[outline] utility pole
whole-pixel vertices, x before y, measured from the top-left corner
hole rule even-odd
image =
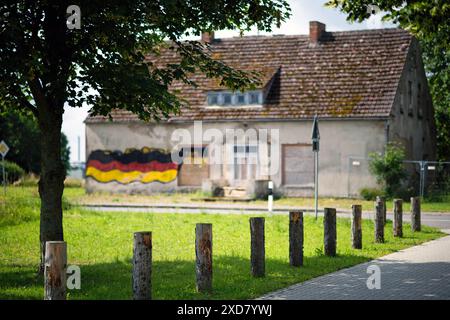
[[[318,118],[317,113],[314,117],[312,131],[312,150],[314,153],[314,176],[315,196],[314,194],[315,200],[314,198],[315,204],[315,214],[316,220],[318,217],[318,185],[319,163],[319,146],[320,136],[318,122]]]

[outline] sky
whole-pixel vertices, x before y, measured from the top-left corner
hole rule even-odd
[[[324,7],[325,0],[289,0],[291,8],[291,18],[279,27],[275,29],[269,34],[308,34],[309,30],[309,21],[319,21],[326,24],[326,31],[338,31],[368,29],[386,28],[396,26],[381,21],[381,14],[373,16],[368,20],[362,23],[350,23],[346,21],[346,15],[341,13],[337,10]],[[85,162],[85,128],[84,121],[88,114],[89,106],[84,106],[79,108],[66,107],[64,113],[62,130],[68,138],[71,151],[70,158],[72,162],[78,161],[78,136],[80,139],[80,160]],[[239,36],[239,32],[230,30],[215,31],[215,38],[221,38]],[[256,29],[243,35],[268,35],[268,33],[262,32],[258,33]]]

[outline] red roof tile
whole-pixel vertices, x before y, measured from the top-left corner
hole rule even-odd
[[[198,83],[198,89],[177,82],[171,87],[180,91],[180,97],[188,101],[189,107],[183,108],[180,115],[172,117],[168,121],[217,120],[299,119],[312,117],[316,113],[323,118],[358,118],[387,117],[390,113],[399,80],[406,61],[406,55],[413,36],[401,29],[380,29],[374,30],[335,32],[328,32],[318,46],[310,46],[308,35],[290,36],[252,36],[235,38],[215,39],[211,45],[213,56],[238,69],[260,71],[263,75],[263,83],[268,81],[278,69],[264,104],[261,108],[229,107],[211,109],[206,107],[206,94],[209,90],[218,89],[217,81],[207,79],[203,74],[193,74],[192,79]],[[114,110],[111,115],[115,121],[138,121],[137,117],[126,110]],[[174,60],[173,52],[163,52],[157,63],[166,63]],[[107,117],[88,117],[87,122],[99,122],[106,121]]]

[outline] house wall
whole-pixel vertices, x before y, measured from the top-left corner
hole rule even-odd
[[[436,135],[434,111],[422,60],[420,47],[416,39],[413,39],[408,52],[407,60],[400,79],[389,122],[389,141],[399,142],[404,146],[406,154],[406,159],[415,161],[426,160],[436,160]],[[404,165],[409,173],[409,179],[404,182],[410,186],[414,186],[415,190],[419,189],[420,172],[419,165],[411,163]],[[428,183],[433,180],[427,179]]]
[[[368,172],[367,161],[358,161],[359,158],[366,158],[370,152],[382,152],[386,141],[386,120],[323,120],[319,122],[321,139],[320,148],[320,158],[319,191],[321,196],[329,196],[342,197],[358,195],[362,187],[375,187],[375,180]],[[186,129],[193,137],[194,133],[194,124],[166,123],[86,123],[86,154],[89,156],[93,150],[117,150],[124,151],[129,148],[141,149],[145,147],[166,149],[170,151],[172,147],[171,138],[174,129]],[[224,133],[226,129],[240,129],[244,130],[253,129],[279,129],[279,144],[311,144],[311,121],[267,121],[263,122],[228,122],[202,123],[203,131],[212,128]],[[102,183],[88,177],[86,183],[87,192],[98,191],[136,193],[146,193],[181,190],[176,179],[167,183],[154,182],[150,183],[133,182],[129,184],[122,184],[115,182]],[[275,189],[284,194],[293,196],[312,195],[313,191],[312,186],[283,186],[282,179],[282,167],[271,177],[274,182]],[[211,165],[209,177],[213,180],[232,180],[232,173],[229,167],[218,165]],[[283,164],[280,151],[278,162]],[[272,138],[272,144],[277,142]]]
[[[434,113],[432,102],[424,69],[419,45],[416,39],[413,39],[408,53],[407,60],[400,79],[389,123],[389,140],[402,143],[405,148],[407,160],[436,160],[436,149]],[[411,86],[411,95],[409,95],[409,82]]]

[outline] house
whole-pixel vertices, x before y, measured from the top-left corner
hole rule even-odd
[[[211,191],[218,187],[228,187],[254,194],[268,180],[272,180],[276,191],[287,196],[307,196],[313,194],[314,166],[311,139],[312,118],[317,114],[320,128],[319,195],[324,196],[346,197],[359,195],[360,188],[376,186],[376,181],[369,171],[367,158],[370,152],[383,152],[388,142],[396,141],[404,145],[409,160],[435,160],[435,132],[433,108],[418,42],[412,35],[400,28],[337,32],[327,32],[324,24],[312,20],[309,35],[244,36],[235,38],[215,39],[213,33],[203,34],[202,41],[209,42],[213,57],[242,70],[257,71],[261,79],[261,86],[249,92],[233,92],[201,74],[192,74],[199,87],[195,88],[179,83],[174,84],[173,89],[190,104],[178,114],[163,122],[143,122],[130,112],[119,110],[112,112],[113,122],[102,116],[88,117],[85,122],[87,144],[86,187],[89,192],[98,191],[137,193],[167,192],[200,189]],[[173,133],[180,130],[195,136],[194,132],[200,123],[203,133],[208,130],[226,135],[227,130],[256,131],[266,130],[277,134],[269,138],[268,145],[278,147],[278,152],[262,151],[244,141],[222,150],[224,158],[233,162],[209,163],[208,142],[203,137],[185,154],[183,163],[174,161],[170,153],[173,148]],[[272,157],[267,167],[277,164],[277,170],[261,172],[258,161],[248,161],[252,156],[257,159],[264,152]],[[159,63],[168,63],[174,59],[174,54],[168,50],[158,57]],[[202,161],[185,161],[189,158]]]

